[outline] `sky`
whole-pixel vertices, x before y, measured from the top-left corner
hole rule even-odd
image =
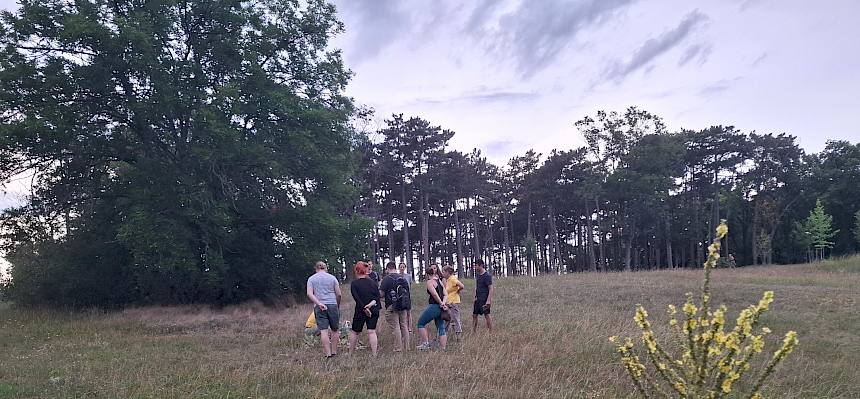
[[[346,30],[333,44],[343,50],[346,63],[355,75],[347,91],[359,103],[375,108],[377,125],[394,113],[421,117],[456,132],[451,146],[465,152],[477,147],[498,164],[531,148],[546,154],[553,148],[570,149],[584,144],[573,123],[599,110],[620,111],[634,105],[661,116],[671,130],[704,128],[714,125],[733,125],[745,132],[793,134],[808,152],[819,152],[830,138],[860,142],[860,1],[733,0],[713,1],[554,0],[458,1],[419,0],[403,1],[339,0],[335,2]]]
[[[715,124],[732,125],[746,132],[793,134],[808,152],[820,151],[830,138],[860,142],[860,0],[732,0],[710,1],[668,0],[470,0],[334,0],[346,32],[334,39],[333,46],[343,50],[345,63],[355,73],[347,92],[359,103],[377,110],[370,126],[380,126],[393,113],[418,116],[456,132],[451,147],[467,152],[476,147],[498,164],[531,148],[546,154],[553,148],[570,149],[584,144],[573,122],[598,110],[619,111],[634,105],[661,116],[671,130],[705,128]],[[22,203],[26,192],[26,179],[5,186],[0,193],[0,209]],[[0,0],[0,8],[13,9],[15,1]]]

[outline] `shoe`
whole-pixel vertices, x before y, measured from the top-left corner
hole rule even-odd
[[[430,350],[431,348],[431,346],[429,342],[426,342],[421,344],[416,347],[417,350],[422,351]]]

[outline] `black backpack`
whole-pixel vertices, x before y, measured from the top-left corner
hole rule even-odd
[[[404,276],[400,275],[395,280],[395,285],[386,292],[387,302],[395,311],[399,311],[411,309],[411,302],[410,285],[408,281]]]

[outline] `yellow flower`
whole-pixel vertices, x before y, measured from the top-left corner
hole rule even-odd
[[[717,237],[722,239],[723,238],[727,235],[728,231],[728,226],[723,222],[716,228]]]

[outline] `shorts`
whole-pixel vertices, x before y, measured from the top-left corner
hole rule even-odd
[[[379,308],[375,307],[371,312],[371,316],[367,316],[362,309],[356,309],[354,315],[351,329],[355,332],[360,334],[363,330],[366,323],[368,330],[376,330],[377,324],[379,317]]]
[[[418,329],[424,328],[430,321],[434,321],[437,328],[438,336],[446,336],[446,324],[441,315],[442,311],[440,306],[437,304],[429,304],[427,308],[422,313],[419,318],[417,325]]]
[[[314,307],[314,312],[318,329],[321,331],[328,329],[334,331],[338,331],[339,325],[339,312],[337,304],[325,304],[328,310],[323,311],[317,306]]]
[[[488,308],[483,308],[486,303],[486,299],[476,299],[474,303],[473,310],[473,315],[489,315],[490,313],[490,309]]]

